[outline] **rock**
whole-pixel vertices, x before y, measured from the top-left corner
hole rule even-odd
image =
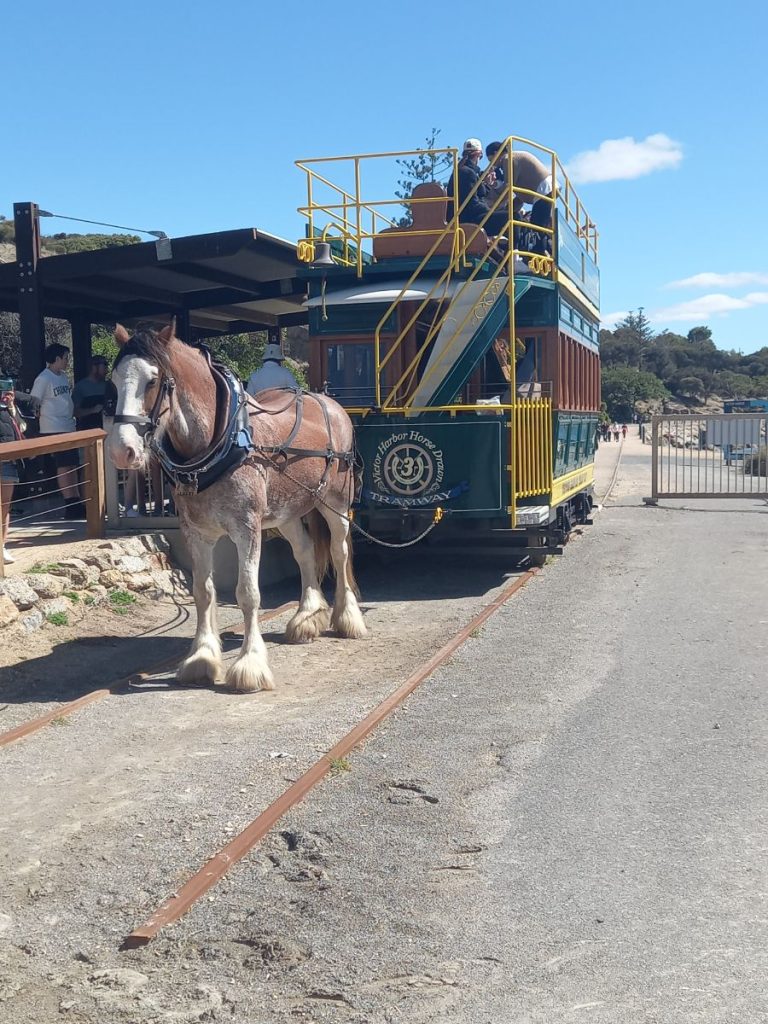
[[[84,559],[87,565],[96,567],[100,573],[112,569],[117,559],[115,556],[108,552],[98,552],[88,555]]]
[[[99,988],[118,989],[129,994],[135,994],[150,981],[148,976],[137,971],[127,968],[100,969],[90,975],[88,979],[94,986]]]
[[[149,564],[146,558],[142,556],[126,555],[118,560],[116,568],[124,573],[140,573],[144,572],[149,568]]]
[[[39,606],[39,610],[46,619],[49,615],[62,613],[67,614],[72,613],[73,607],[73,602],[68,598],[60,595],[59,597],[41,602]]]
[[[122,573],[116,569],[112,569],[102,573],[100,577],[100,583],[106,587],[111,588],[115,587],[122,588],[124,584],[124,578]]]
[[[36,592],[39,598],[45,599],[49,599],[57,597],[62,593],[66,586],[65,578],[47,573],[40,573],[38,574],[32,574],[26,577],[32,589]]]
[[[140,537],[134,536],[121,538],[117,543],[122,554],[132,556],[140,557],[146,554],[146,548]]]
[[[170,543],[164,535],[160,534],[143,534],[139,539],[148,552],[157,553],[167,556],[166,557],[170,555]]]
[[[65,576],[76,586],[86,587],[98,581],[99,577],[99,570],[96,566],[88,565],[82,558],[72,558],[59,561],[53,571],[54,575]]]
[[[44,618],[41,612],[37,608],[33,610],[19,619],[19,624],[26,633],[31,633],[41,628],[44,622]]]
[[[13,924],[13,917],[9,914],[4,912],[0,912],[0,934],[10,931]]]
[[[107,587],[100,584],[96,584],[91,587],[87,596],[93,600],[87,601],[86,599],[86,603],[97,606],[105,602],[108,598],[108,592]]]
[[[139,592],[148,590],[154,588],[154,582],[152,574],[148,572],[142,572],[127,576],[125,581],[126,585],[129,590]]]
[[[25,610],[33,607],[38,601],[37,595],[24,576],[12,576],[4,579],[0,579],[0,595],[5,595],[12,601],[19,610]]]
[[[172,573],[168,570],[156,570],[151,570],[150,574],[154,587],[160,594],[169,596],[174,594],[177,588]]]
[[[0,628],[7,627],[17,620],[19,616],[19,612],[13,601],[7,595],[0,595]]]

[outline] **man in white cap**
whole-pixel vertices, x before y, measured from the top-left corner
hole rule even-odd
[[[282,365],[284,358],[280,343],[271,340],[265,347],[262,366],[250,376],[246,389],[249,395],[255,396],[258,392],[273,388],[288,388],[300,391],[297,381],[291,372]]]
[[[505,229],[508,218],[504,211],[498,210],[488,217],[489,209],[488,198],[489,190],[486,184],[478,181],[482,176],[479,166],[479,162],[483,154],[483,148],[479,139],[471,138],[465,141],[458,167],[458,180],[457,185],[459,208],[459,222],[464,223],[479,224],[484,221],[485,230],[489,236],[495,236]],[[452,174],[447,187],[448,199],[446,210],[446,218],[449,223],[454,215],[453,203],[454,187],[454,179]],[[470,195],[476,187],[474,194]]]

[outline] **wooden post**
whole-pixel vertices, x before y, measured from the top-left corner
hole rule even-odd
[[[105,493],[104,458],[104,441],[99,438],[89,444],[85,449],[87,453],[85,471],[84,495],[86,504],[87,534],[87,539],[97,539],[105,537],[105,518],[106,512]]]
[[[5,571],[4,558],[0,557],[0,579],[5,578]],[[2,490],[0,487],[0,524],[2,524],[4,511],[3,509]],[[5,540],[5,534],[2,537],[2,543],[0,546],[4,546]],[[0,466],[3,464],[0,461]]]
[[[74,317],[70,319],[73,350],[73,371],[75,383],[87,376],[89,371],[89,362],[91,354],[91,324],[87,317]]]
[[[45,332],[38,269],[40,257],[40,243],[38,205],[28,202],[14,204],[14,221],[16,252],[19,277],[18,281],[19,295],[18,306],[20,321],[21,361],[21,376],[24,387],[30,387],[35,377],[44,367]]]

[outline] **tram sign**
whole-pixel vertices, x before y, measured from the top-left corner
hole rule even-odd
[[[365,463],[361,504],[369,506],[407,510],[432,509],[440,505],[454,512],[493,514],[502,512],[505,506],[502,481],[503,423],[498,417],[488,420],[457,422],[413,420],[401,423],[365,421],[357,426],[357,442]]]

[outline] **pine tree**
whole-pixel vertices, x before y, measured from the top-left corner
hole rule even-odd
[[[411,196],[414,188],[419,184],[438,180],[438,176],[452,166],[452,156],[448,153],[435,153],[434,150],[439,148],[438,138],[441,133],[440,129],[432,128],[423,148],[419,147],[417,156],[409,158],[399,158],[395,161],[402,169],[403,177],[397,181],[398,189],[394,190],[397,197],[406,200]],[[398,222],[398,226],[405,227],[412,225],[412,214],[410,205],[406,201],[404,205],[407,212]]]

